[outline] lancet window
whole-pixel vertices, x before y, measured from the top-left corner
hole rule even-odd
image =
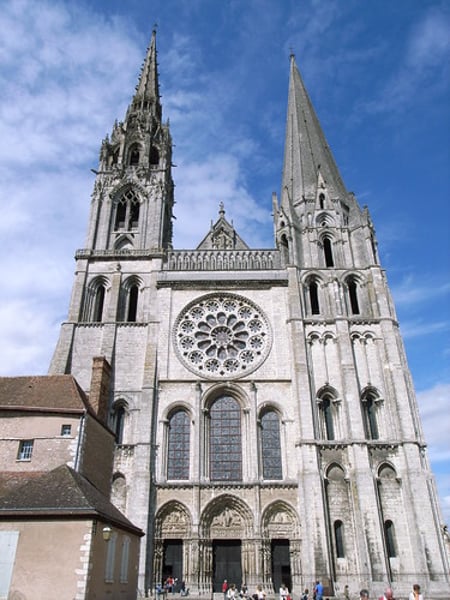
[[[395,531],[393,522],[390,520],[386,520],[384,524],[385,541],[387,554],[389,558],[395,558],[397,555],[396,548]]]
[[[260,423],[260,441],[262,460],[263,478],[277,480],[282,478],[281,442],[280,433],[280,422],[278,414],[273,410],[268,410],[262,415]]]
[[[211,407],[209,412],[210,422],[209,457],[210,455],[210,479],[213,481],[240,481],[242,477],[241,421],[241,413],[239,404],[233,397],[227,396],[221,396],[215,400]]]
[[[347,285],[349,306],[349,312],[354,315],[360,314],[360,310],[358,298],[358,286],[357,282],[353,277],[349,277],[346,281]]]
[[[344,537],[344,526],[342,520],[336,520],[333,525],[336,557],[339,558],[345,558]]]
[[[117,444],[122,444],[123,440],[123,432],[125,420],[126,412],[125,405],[122,401],[117,403],[114,409],[113,416],[113,428],[115,435],[115,439]]]
[[[368,393],[363,399],[363,408],[365,419],[365,425],[366,435],[367,439],[375,440],[379,438],[379,433],[377,419],[377,405],[376,401],[377,399],[373,393]]]
[[[167,479],[172,480],[185,480],[189,479],[190,443],[190,423],[189,416],[185,410],[180,409],[176,411],[170,416],[168,426],[167,474]]]
[[[321,416],[323,433],[326,440],[334,440],[335,438],[334,426],[333,417],[333,399],[331,395],[327,394],[320,398],[319,404]]]
[[[120,315],[119,317],[121,321],[130,322],[136,322],[137,318],[139,291],[140,289],[139,282],[136,278],[132,277],[125,282],[121,290],[120,309]]]
[[[85,301],[84,316],[84,320],[90,322],[102,322],[104,310],[106,294],[106,288],[107,282],[102,276],[92,281],[87,289]]]
[[[328,237],[324,237],[323,240],[323,246],[325,263],[326,267],[333,267],[334,265],[334,260],[333,256],[332,243],[330,238]]]
[[[310,304],[311,314],[320,314],[319,294],[318,289],[318,283],[314,280],[309,281],[309,298]]]

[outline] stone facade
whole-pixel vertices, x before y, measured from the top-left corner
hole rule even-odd
[[[76,274],[67,322],[63,324],[49,373],[71,373],[88,393],[92,356],[105,356],[111,365],[110,419],[117,438],[112,499],[146,533],[141,554],[140,587],[150,594],[169,574],[185,582],[193,594],[219,592],[224,578],[254,588],[259,582],[273,594],[284,580],[295,595],[319,577],[325,585],[327,595],[341,595],[347,583],[353,595],[363,586],[378,595],[390,581],[399,596],[410,590],[412,580],[419,580],[426,597],[446,598],[449,582],[447,553],[441,530],[442,522],[413,388],[391,296],[378,257],[374,229],[367,209],[361,209],[353,195],[346,191],[292,56],[282,193],[273,197],[275,248],[251,250],[226,219],[224,206],[220,206],[218,219],[196,249],[179,251],[172,248],[173,191],[170,128],[162,122],[156,63],[156,43],[153,35],[136,91],[125,118],[102,143],[85,248],[76,253]]]

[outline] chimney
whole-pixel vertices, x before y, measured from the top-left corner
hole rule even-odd
[[[111,366],[104,356],[93,357],[91,383],[89,397],[89,401],[98,418],[106,425],[107,424],[109,401],[110,384],[111,380]]]

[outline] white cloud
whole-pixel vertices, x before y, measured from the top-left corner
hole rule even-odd
[[[402,279],[400,283],[391,287],[391,289],[396,305],[410,305],[429,301],[437,297],[446,295],[450,293],[450,284],[445,281],[446,277],[438,278],[435,274],[432,279],[424,280],[422,277],[419,284],[416,277],[410,275]]]
[[[448,11],[434,7],[426,13],[411,29],[402,62],[396,72],[391,75],[379,95],[365,106],[367,110],[375,112],[392,111],[402,111],[417,101],[417,94],[426,97],[432,89],[439,88],[445,91],[448,81],[448,56],[450,48],[450,38],[448,34],[450,27]]]
[[[428,451],[435,475],[445,522],[450,525],[450,406],[450,383],[441,383],[417,393],[417,397],[425,439],[428,445]]]
[[[418,392],[417,396],[425,437],[429,445],[430,458],[435,462],[450,461],[450,383],[441,383],[436,385],[429,389]]]
[[[404,339],[409,339],[438,333],[448,331],[450,328],[450,322],[444,321],[437,321],[437,322],[421,320],[414,321],[402,321],[401,326],[401,331]]]
[[[200,163],[184,163],[177,179],[177,203],[175,207],[175,212],[177,219],[174,226],[175,240],[175,247],[186,248],[196,247],[209,231],[211,220],[215,221],[218,217],[219,202],[223,202],[225,206],[226,218],[232,220],[238,234],[250,245],[256,247],[263,247],[266,235],[264,229],[270,221],[270,214],[259,206],[243,185],[238,162],[234,157],[228,154],[221,155],[210,155],[207,161]]]

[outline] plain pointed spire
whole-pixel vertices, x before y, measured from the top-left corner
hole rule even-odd
[[[343,198],[347,196],[347,192],[322,130],[320,124],[297,67],[294,54],[290,55],[290,74],[284,160],[282,183],[282,198],[289,198],[282,203],[290,202],[297,203],[303,198],[314,198],[317,192],[318,181],[320,173],[330,194],[334,197]]]

